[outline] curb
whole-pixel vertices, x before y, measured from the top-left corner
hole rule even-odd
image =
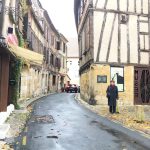
[[[41,99],[42,98],[47,97],[51,95],[58,94],[56,93],[49,93],[38,97],[32,98],[28,100],[23,100],[24,102],[19,104],[21,107],[21,109],[25,109],[29,106],[31,105],[35,102]]]

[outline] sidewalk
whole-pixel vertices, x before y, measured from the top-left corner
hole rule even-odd
[[[77,94],[75,97],[78,102],[83,105],[87,108],[100,115],[104,117],[108,118],[108,119],[121,124],[126,127],[132,130],[135,130],[144,133],[145,135],[146,136],[150,138],[150,107],[145,107],[145,121],[143,122],[139,122],[136,120],[135,107],[131,106],[121,107],[119,107],[119,114],[113,114],[113,115],[108,112],[109,109],[108,106],[96,105],[95,106],[91,105],[90,105],[86,102],[80,98],[80,94]]]
[[[32,109],[31,104],[36,101],[40,99],[41,98],[45,97],[49,95],[53,94],[55,93],[48,93],[50,94],[42,95],[38,97],[23,101],[20,104],[19,102],[20,110],[15,110],[9,117],[6,122],[10,127],[9,131],[6,133],[5,138],[6,136],[5,140],[2,141],[1,139],[0,144],[0,150],[14,150],[11,147],[11,143],[12,145],[15,141],[15,138],[19,136],[19,135],[22,131],[24,128],[27,121],[30,116],[30,114],[32,111]]]

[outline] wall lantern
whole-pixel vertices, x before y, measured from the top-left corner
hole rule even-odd
[[[2,1],[0,1],[0,13],[2,13],[2,9],[3,5],[2,6]]]
[[[0,47],[7,47],[6,40],[6,38],[2,36],[0,36]]]
[[[2,36],[0,38],[0,43],[5,43],[6,38]]]

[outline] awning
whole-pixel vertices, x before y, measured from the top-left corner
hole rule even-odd
[[[25,61],[31,63],[29,64],[42,65],[43,61],[43,57],[44,59],[43,55],[27,49],[23,48],[13,45],[10,45],[9,43],[9,51],[12,53],[17,57],[19,57]]]

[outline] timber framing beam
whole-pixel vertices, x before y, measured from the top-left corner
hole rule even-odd
[[[144,17],[149,17],[149,15],[147,14],[143,14],[135,12],[129,12],[117,10],[110,9],[96,8],[88,8],[91,9],[94,11],[97,11],[110,13],[114,13],[121,14],[132,15]]]
[[[99,61],[100,53],[102,42],[104,31],[105,26],[107,17],[107,12],[105,12],[104,15],[103,19],[102,28],[100,33],[100,37],[98,46],[97,57],[96,61],[98,62]],[[108,1],[108,0],[105,1],[104,9],[106,9]]]

